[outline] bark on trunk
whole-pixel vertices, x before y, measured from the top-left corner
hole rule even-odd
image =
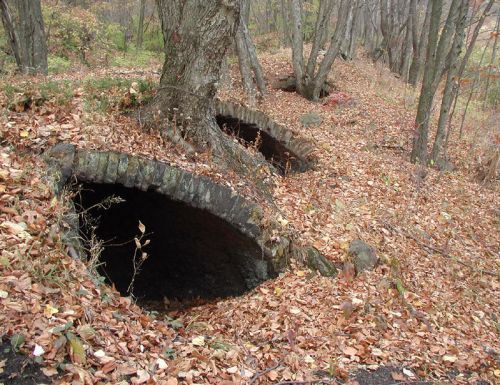
[[[401,68],[400,73],[404,81],[407,82],[409,77],[409,71],[411,60],[413,53],[417,50],[415,27],[416,29],[416,10],[417,0],[411,0],[409,6],[405,38],[405,42],[401,64]]]
[[[0,6],[2,21],[8,40],[10,48],[18,66],[21,67],[21,60],[19,50],[19,43],[17,33],[15,29],[10,10],[8,6],[7,0],[0,0]]]
[[[136,47],[138,50],[142,49],[144,30],[144,24],[145,10],[146,0],[140,0],[139,9],[139,14],[138,27],[137,36]]]
[[[306,81],[305,81],[303,48],[304,44],[303,40],[302,19],[302,5],[300,0],[289,0],[291,25],[292,47],[292,61],[295,77],[297,82],[296,89],[299,94],[304,95]]]
[[[256,94],[252,72],[254,73],[256,86],[261,95],[265,95],[266,91],[266,86],[262,69],[257,56],[256,50],[250,35],[248,28],[249,10],[249,0],[243,0],[239,26],[235,39],[237,53],[239,60],[240,71],[244,87],[249,99],[251,105],[255,105],[255,96]]]
[[[443,0],[435,0],[432,4],[432,11],[427,56],[427,62],[425,67],[424,78],[417,113],[416,122],[417,132],[414,139],[411,157],[411,161],[415,163],[427,164],[427,153],[429,121],[431,116],[432,105],[436,91],[442,76],[446,60],[450,51],[452,40],[458,23],[457,21],[462,0],[453,0],[445,24],[438,41],[439,24],[443,4]]]
[[[453,102],[453,87],[456,87],[456,77],[458,70],[458,60],[463,46],[465,35],[466,18],[467,14],[468,0],[462,0],[459,13],[459,22],[455,32],[452,49],[450,53],[450,67],[448,71],[442,99],[436,135],[433,146],[431,156],[432,162],[437,163],[441,150],[443,141],[445,137],[445,127],[449,116],[450,108]]]
[[[41,9],[40,0],[18,0],[14,3],[18,21],[15,25],[6,0],[0,0],[0,9],[2,13],[2,20],[8,36],[19,71],[25,74],[47,74],[47,47],[45,38],[44,25]]]
[[[189,152],[210,150],[218,163],[240,171],[247,171],[265,164],[259,157],[251,156],[239,145],[234,142],[219,129],[216,122],[213,101],[221,74],[221,66],[227,50],[235,36],[240,16],[240,1],[235,0],[157,0],[158,7],[165,45],[165,60],[157,96],[141,113],[140,119],[148,128],[159,128],[163,135]]]
[[[313,78],[316,67],[318,54],[320,49],[322,49],[322,45],[328,32],[328,26],[333,8],[333,1],[329,0],[324,0],[320,2],[317,20],[316,19],[315,32],[313,42],[310,55],[308,61],[306,71],[309,78]]]
[[[242,80],[244,90],[247,95],[250,106],[254,107],[256,102],[256,93],[253,81],[252,71],[250,65],[250,60],[242,29],[241,24],[236,34],[235,41],[236,48],[238,59],[240,72]]]
[[[438,40],[439,27],[443,4],[443,0],[434,0],[428,2],[428,7],[431,7],[430,26],[428,37],[426,62],[422,87],[418,105],[415,127],[416,131],[414,136],[412,150],[410,159],[414,163],[420,163],[425,165],[427,161],[427,152],[428,130],[430,115],[434,94],[431,90],[433,79],[436,51]]]
[[[318,18],[316,25],[312,51],[306,68],[304,63],[303,46],[302,9],[302,4],[301,0],[289,0],[289,5],[292,24],[292,61],[296,83],[296,91],[304,97],[310,100],[319,100],[322,90],[325,90],[325,82],[333,64],[340,51],[344,38],[348,16],[352,4],[347,0],[341,0],[340,2],[337,21],[334,34],[331,38],[328,48],[322,61],[316,70],[316,65],[317,57],[323,36],[324,31],[323,24],[327,22],[331,4],[331,0],[321,0]]]
[[[408,82],[415,86],[419,80],[421,76],[423,66],[424,52],[426,48],[427,43],[431,12],[432,6],[427,6],[426,11],[419,40],[418,43],[418,47],[414,54],[412,62],[410,67],[409,74],[409,78]]]

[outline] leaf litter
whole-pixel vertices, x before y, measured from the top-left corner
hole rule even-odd
[[[459,170],[449,174],[430,169],[423,179],[421,170],[407,161],[413,130],[413,108],[407,104],[411,92],[388,73],[362,60],[336,63],[331,80],[340,91],[321,105],[309,102],[294,94],[271,89],[258,108],[280,123],[316,143],[316,167],[307,173],[267,177],[283,226],[294,231],[303,243],[313,245],[336,264],[348,261],[347,248],[351,239],[363,239],[376,247],[382,262],[376,270],[356,277],[347,266],[336,279],[325,278],[296,265],[246,295],[169,314],[169,319],[150,315],[109,287],[95,282],[83,263],[69,258],[62,242],[64,202],[54,198],[44,177],[44,163],[39,154],[57,142],[71,142],[82,148],[113,150],[160,159],[196,173],[206,175],[267,206],[255,184],[233,173],[220,172],[205,153],[190,159],[154,133],[144,132],[134,120],[116,111],[101,113],[84,109],[84,90],[76,90],[67,105],[60,106],[50,101],[26,110],[9,110],[1,116],[0,183],[0,336],[11,339],[22,352],[42,359],[45,374],[61,384],[131,383],[136,384],[245,384],[310,381],[325,378],[348,379],[349,373],[360,368],[374,370],[389,363],[406,369],[393,380],[413,381],[415,376],[447,381],[454,372],[453,383],[472,383],[480,379],[498,382],[498,258],[499,252],[497,199],[498,184],[486,188],[473,182],[467,140],[455,143],[452,151]],[[287,53],[263,56],[262,63],[270,80],[292,70],[283,64]],[[221,90],[220,98],[246,102],[236,71],[232,69],[234,88]],[[300,123],[301,115],[315,111],[324,118],[319,126],[304,128]],[[85,77],[113,76],[112,69],[67,76],[75,83]],[[9,99],[2,93],[0,100],[5,108]]]

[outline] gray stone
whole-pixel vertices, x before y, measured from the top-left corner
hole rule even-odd
[[[355,240],[350,243],[348,252],[352,259],[357,275],[364,271],[373,270],[376,266],[378,262],[378,259],[375,248],[365,242],[361,240]]]
[[[125,185],[126,181],[128,165],[129,160],[127,155],[125,154],[120,154],[118,163],[117,174],[116,183],[120,184]]]
[[[61,143],[51,148],[44,154],[44,158],[51,167],[50,170],[54,183],[54,189],[56,194],[59,194],[66,183],[73,173],[73,166],[76,150],[74,145]]]
[[[104,183],[107,183],[112,184],[116,182],[118,169],[119,159],[119,154],[114,152],[110,152],[108,158],[108,162],[104,179]]]
[[[306,255],[306,259],[305,261],[307,266],[313,270],[317,271],[322,275],[327,277],[331,277],[336,276],[338,272],[335,266],[324,256],[316,249],[312,247],[305,248]]]
[[[166,164],[162,162],[155,162],[155,168],[152,182],[151,183],[152,187],[157,188],[159,188],[162,184],[163,175],[164,175],[166,168]]]
[[[155,162],[150,160],[141,158],[139,161],[139,167],[135,182],[136,187],[143,191],[147,191],[151,185],[154,177],[155,167]]]
[[[135,187],[135,183],[136,177],[138,173],[139,167],[139,162],[138,158],[131,156],[130,156],[128,161],[128,165],[126,174],[125,179],[123,185],[126,187],[130,188]]]
[[[107,170],[108,163],[109,153],[103,153],[99,155],[98,163],[95,175],[95,182],[99,183],[103,183],[104,182]]]
[[[323,119],[320,114],[313,112],[301,116],[300,119],[301,124],[305,127],[309,127],[317,125],[320,125],[323,121]]]
[[[158,191],[165,195],[173,197],[178,185],[178,181],[181,175],[182,171],[176,168],[167,165],[163,174],[161,186],[158,189]]]

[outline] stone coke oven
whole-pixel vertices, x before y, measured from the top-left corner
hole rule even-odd
[[[224,101],[216,100],[215,105],[217,122],[220,128],[227,133],[240,138],[243,142],[251,145],[255,143],[259,136],[257,148],[262,154],[275,168],[282,175],[292,172],[304,172],[310,169],[313,163],[313,159],[311,155],[314,148],[313,143],[298,136],[286,127],[275,122],[263,113],[259,111],[253,110],[238,104]]]
[[[285,235],[278,241],[268,239],[260,225],[262,214],[260,207],[237,194],[229,188],[218,184],[206,177],[198,176],[161,162],[120,153],[77,150],[73,145],[59,144],[46,153],[56,195],[71,181],[77,181],[81,187],[74,199],[76,210],[90,215],[90,223],[74,212],[67,217],[71,230],[64,236],[68,248],[75,257],[86,258],[79,238],[81,234],[88,238],[92,227],[97,238],[103,242],[104,250],[101,255],[100,273],[123,294],[127,294],[127,289],[133,274],[133,257],[136,249],[134,238],[140,235],[138,225],[140,220],[146,228],[143,240],[150,239],[150,243],[142,249],[149,254],[134,282],[134,296],[147,300],[164,298],[191,299],[201,297],[208,299],[240,295],[283,270],[290,258],[299,259],[326,275],[335,275],[335,268],[313,248],[296,247]],[[125,202],[112,204],[107,210],[99,206],[108,196],[120,196]]]

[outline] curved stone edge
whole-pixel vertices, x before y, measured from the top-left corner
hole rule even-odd
[[[255,240],[262,249],[263,255],[272,265],[276,272],[282,272],[288,265],[290,259],[294,258],[326,276],[336,275],[336,267],[315,249],[296,246],[290,238],[281,235],[279,241],[272,240],[266,234],[271,233],[260,226],[263,221],[263,211],[261,207],[241,196],[227,187],[218,184],[206,177],[196,175],[164,162],[111,151],[103,152],[85,149],[77,149],[74,145],[61,143],[48,150],[44,155],[45,160],[48,165],[48,172],[55,195],[60,195],[69,180],[74,178],[78,181],[94,183],[117,184],[145,191],[154,191],[164,195],[173,200],[183,202],[193,207],[205,210],[229,223],[244,234]],[[78,237],[78,218],[74,208],[64,217],[70,228],[64,238],[71,252],[81,259],[85,254]]]
[[[313,166],[316,160],[311,156],[315,148],[314,142],[299,137],[286,127],[277,123],[261,111],[253,110],[242,105],[227,101],[223,101],[219,99],[215,99],[215,108],[217,115],[230,116],[249,124],[254,124],[278,141],[292,152],[297,158],[301,171],[305,171]]]

